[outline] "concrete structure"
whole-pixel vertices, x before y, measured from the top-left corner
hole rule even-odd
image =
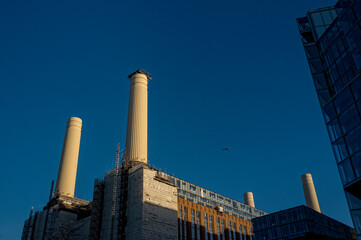
[[[332,147],[352,219],[358,238],[361,239],[361,157],[361,107],[360,103],[361,97],[361,40],[360,36],[361,28],[361,0],[338,0],[334,6],[307,11],[306,16],[297,19],[298,26],[305,52],[324,119]]]
[[[321,213],[321,211],[319,205],[318,200],[315,189],[313,181],[311,174],[307,173],[308,174],[303,174],[301,177],[303,188],[306,204],[307,206],[320,213]]]
[[[131,84],[126,142],[126,148],[121,165],[106,173],[103,180],[95,179],[93,199],[91,203],[73,197],[74,189],[65,188],[71,184],[65,184],[74,178],[74,174],[68,175],[72,179],[67,179],[66,171],[73,169],[75,161],[62,157],[56,192],[42,212],[35,213],[36,218],[42,223],[37,223],[32,216],[25,222],[22,240],[35,239],[33,240],[62,239],[116,240],[169,239],[234,239],[250,240],[252,236],[252,225],[250,220],[255,217],[264,216],[265,212],[254,208],[253,194],[248,200],[248,205],[157,170],[147,165],[147,85],[150,75],[140,69],[129,76]],[[70,141],[76,132],[80,141],[80,126],[73,130],[74,121],[70,118],[64,145],[63,155],[68,156],[68,152],[75,152],[73,144],[78,144],[79,141]],[[117,163],[120,158],[117,154]]]
[[[149,74],[142,70],[138,70],[132,74],[128,76],[131,80],[130,94],[129,98],[128,119],[127,125],[126,148],[125,152],[126,156],[126,160],[130,163],[141,162],[147,164],[147,137],[148,125],[147,121],[148,115],[148,81],[152,78]]]
[[[90,224],[91,203],[87,201],[74,198],[74,194],[77,168],[79,151],[82,122],[81,118],[71,117],[68,121],[63,147],[56,186],[54,194],[51,196],[49,201],[42,211],[37,211],[33,216],[32,210],[29,219],[25,221],[22,237],[22,240],[40,240],[61,239],[78,240],[87,239],[89,234]]]
[[[77,169],[79,152],[82,122],[81,118],[74,117],[69,118],[66,130],[63,147],[59,168],[55,191],[55,196],[63,196],[74,197],[75,186]]]
[[[250,206],[254,208],[255,208],[254,198],[253,197],[253,193],[251,192],[247,192],[245,193],[244,194],[244,202],[245,204]]]

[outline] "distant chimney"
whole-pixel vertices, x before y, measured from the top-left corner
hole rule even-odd
[[[148,121],[147,123],[148,115],[148,81],[152,78],[149,74],[142,70],[138,70],[127,77],[131,78],[130,79],[130,94],[129,98],[128,119],[127,125],[126,146],[125,153],[126,161],[131,164],[143,163],[147,165],[147,137]]]
[[[316,211],[321,213],[315,189],[313,181],[311,174],[308,173],[301,176],[301,177],[304,193],[306,204],[309,207]]]
[[[61,159],[59,167],[58,174],[55,191],[54,195],[55,197],[62,196],[74,197],[75,186],[77,169],[80,141],[81,134],[82,120],[76,117],[71,117],[68,121],[65,135],[62,153]]]
[[[248,192],[244,193],[244,203],[249,206],[254,207],[255,207],[254,199],[253,197],[253,193],[251,192]]]

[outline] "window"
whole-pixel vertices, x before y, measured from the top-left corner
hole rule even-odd
[[[229,239],[232,239],[232,225],[230,221],[228,221],[228,233]]]
[[[343,137],[336,142],[332,144],[333,149],[335,156],[337,162],[339,162],[343,160],[347,157],[348,157],[348,154],[345,143]]]
[[[204,213],[204,217],[205,231],[205,239],[208,240],[208,218],[206,217],[208,217],[206,213]]]
[[[200,230],[200,212],[198,211],[196,211],[196,217],[197,231],[197,239],[199,240],[201,239],[200,235],[201,237]]]
[[[202,191],[202,197],[206,197],[206,190],[204,188]]]
[[[328,130],[331,141],[332,142],[339,138],[342,135],[340,127],[338,121],[338,119],[336,118],[327,124],[327,130]]]
[[[240,236],[240,240],[243,240],[242,231],[243,227],[240,223],[239,225],[239,229],[240,233],[239,231]]]
[[[221,203],[223,203],[223,197],[222,197],[219,195],[217,195],[217,200]]]
[[[357,127],[357,128],[352,130],[345,138],[346,143],[348,147],[349,153],[352,154],[357,151],[361,148],[361,127]]]
[[[332,102],[329,102],[328,104],[323,107],[323,110],[325,121],[328,122],[336,116],[336,113]]]
[[[211,199],[215,199],[216,198],[214,193],[210,193],[210,197]]]
[[[324,25],[323,20],[321,16],[321,13],[319,12],[315,12],[311,14],[311,16],[312,22],[314,26],[320,26]]]
[[[175,181],[177,182],[177,187],[180,188],[180,180]]]
[[[361,177],[361,152],[359,152],[353,156],[352,159],[352,164],[354,168],[355,173],[357,178]]]
[[[191,236],[192,240],[196,239],[195,235],[196,236],[195,220],[195,213],[194,209],[191,209]]]
[[[196,186],[192,185],[190,185],[190,192],[195,193],[196,191]]]
[[[340,125],[343,132],[343,133],[347,133],[350,130],[360,122],[360,118],[357,110],[354,104],[351,107],[340,115],[339,120]]]
[[[338,113],[339,113],[346,109],[353,101],[353,99],[349,88],[348,87],[346,88],[338,94],[334,102],[337,114]]]
[[[220,219],[221,218],[217,217],[217,225],[218,239],[222,240],[221,229],[220,223]]]
[[[183,233],[183,217],[182,210],[182,206],[180,206],[179,210],[180,218],[179,223],[180,231],[179,229],[180,233],[180,239],[182,239]]]
[[[186,190],[186,183],[184,182],[182,182],[182,189],[185,190]]]
[[[213,216],[211,215],[209,215],[209,226],[210,240],[214,239],[213,238]]]
[[[346,184],[353,180],[355,178],[353,170],[349,159],[346,159],[338,165],[339,170],[343,184]]]
[[[184,226],[183,230],[184,228],[184,238],[187,239],[187,223],[186,225],[187,221],[187,209],[184,205],[184,210],[183,214],[184,212],[183,216],[184,214],[184,219],[183,221],[184,225],[182,226]]]

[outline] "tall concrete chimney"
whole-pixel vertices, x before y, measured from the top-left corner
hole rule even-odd
[[[244,193],[244,203],[249,206],[254,207],[255,207],[254,199],[253,197],[253,193],[251,192],[248,192]]]
[[[65,135],[62,153],[61,159],[59,167],[58,174],[55,191],[54,197],[63,196],[74,197],[75,186],[77,169],[80,141],[81,134],[82,120],[76,117],[71,117],[68,121]]]
[[[321,213],[321,211],[319,205],[318,200],[315,189],[313,181],[311,174],[308,173],[301,176],[301,177],[304,193],[306,204],[309,207],[316,211]]]
[[[130,86],[129,106],[128,111],[127,133],[126,138],[126,147],[125,151],[126,161],[130,164],[136,164],[140,163],[147,164],[147,132],[148,124],[147,126],[148,110],[148,81],[152,78],[149,74],[142,70],[137,70],[137,71],[129,75],[131,85]]]

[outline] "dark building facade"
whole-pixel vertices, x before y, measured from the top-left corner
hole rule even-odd
[[[350,240],[355,238],[353,229],[306,206],[300,206],[259,217],[252,220],[255,240],[280,240],[293,239],[302,240],[323,239],[334,240],[339,239]]]
[[[339,0],[334,7],[323,8],[309,11],[306,16],[297,19],[298,26],[316,90],[322,110],[344,189],[351,215],[356,231],[358,239],[361,239],[361,113],[361,72],[361,0]]]

